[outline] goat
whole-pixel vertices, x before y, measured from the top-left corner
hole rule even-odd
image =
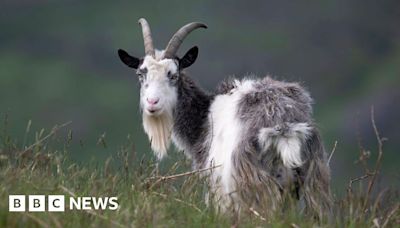
[[[150,27],[144,18],[139,20],[142,30],[146,55],[142,58],[133,57],[123,50],[119,49],[118,54],[123,63],[136,70],[141,85],[140,92],[140,105],[143,117],[143,127],[150,140],[152,150],[160,160],[166,155],[171,141],[193,161],[193,169],[212,169],[209,173],[210,190],[206,202],[214,202],[218,209],[225,211],[231,208],[235,211],[240,211],[244,207],[260,207],[267,204],[273,209],[278,208],[287,192],[288,194],[302,200],[307,208],[318,215],[330,209],[330,172],[325,151],[318,131],[312,117],[312,100],[309,93],[297,83],[277,81],[268,76],[261,79],[251,78],[226,80],[220,84],[215,92],[211,94],[204,91],[183,70],[192,65],[198,57],[198,49],[195,45],[181,58],[176,56],[177,51],[188,34],[199,28],[208,28],[204,23],[192,22],[182,27],[173,35],[164,51],[154,50]]]

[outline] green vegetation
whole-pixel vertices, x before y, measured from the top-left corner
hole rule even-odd
[[[131,140],[127,141],[114,156],[108,158],[103,164],[93,161],[89,164],[77,164],[68,159],[69,153],[69,145],[72,139],[71,132],[65,131],[69,123],[54,127],[49,131],[42,130],[34,134],[35,139],[24,147],[17,143],[9,136],[6,125],[1,129],[0,166],[0,204],[0,227],[153,227],[228,227],[234,225],[241,227],[265,226],[270,227],[310,227],[314,225],[325,227],[393,227],[399,225],[400,217],[399,193],[387,189],[376,195],[369,195],[368,186],[377,170],[372,169],[358,179],[351,180],[346,190],[347,194],[342,197],[335,197],[333,216],[329,219],[318,220],[313,217],[299,213],[295,206],[286,207],[283,211],[265,214],[255,210],[243,211],[240,217],[218,213],[211,207],[207,207],[204,202],[205,179],[199,176],[199,172],[183,172],[189,169],[188,161],[182,160],[163,168],[159,169],[155,162],[138,157]],[[55,212],[8,212],[8,198],[9,194],[32,194],[76,196],[110,197],[114,196],[118,197],[119,209],[115,211],[107,210],[78,211],[66,209],[65,213]],[[29,123],[26,132],[25,138],[32,134]],[[106,145],[104,138],[100,137],[99,144]],[[376,187],[372,181],[371,191]],[[376,163],[380,165],[379,158]]]

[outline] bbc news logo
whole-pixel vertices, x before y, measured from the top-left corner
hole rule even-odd
[[[32,212],[45,212],[46,210],[50,212],[63,212],[66,210],[66,206],[68,206],[69,210],[117,210],[119,206],[117,197],[70,197],[68,202],[66,205],[65,197],[64,195],[48,195],[46,200],[46,195],[9,195],[9,212],[23,212],[27,211]]]

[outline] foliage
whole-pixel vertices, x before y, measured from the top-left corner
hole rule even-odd
[[[2,203],[0,207],[0,227],[7,227],[171,227],[227,227],[231,226],[248,227],[264,226],[271,227],[309,227],[313,226],[330,227],[394,227],[400,225],[400,192],[386,189],[376,194],[370,194],[374,186],[375,179],[379,172],[380,160],[376,161],[376,168],[365,175],[371,175],[350,180],[346,196],[335,198],[333,214],[327,218],[319,220],[314,217],[300,213],[295,204],[273,214],[252,210],[242,211],[240,217],[219,213],[211,207],[207,207],[204,202],[205,179],[198,174],[203,171],[183,172],[189,168],[187,161],[182,160],[175,163],[165,170],[159,170],[157,163],[138,157],[131,140],[122,146],[115,156],[109,157],[103,164],[93,160],[90,164],[77,164],[69,160],[69,143],[71,139],[70,133],[63,131],[66,124],[53,127],[49,132],[42,130],[35,133],[35,140],[28,146],[19,145],[8,135],[6,125],[1,133],[0,162],[0,202],[8,202],[9,194],[59,194],[67,196],[92,196],[96,197],[117,196],[120,207],[117,211],[68,211],[64,213],[50,212],[28,213],[8,212],[7,203]],[[364,179],[369,180],[368,185],[362,184]],[[30,123],[25,134],[30,134]],[[377,138],[382,144],[382,140],[377,132]],[[380,147],[379,152],[384,154]]]

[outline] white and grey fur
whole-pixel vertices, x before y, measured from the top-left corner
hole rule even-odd
[[[175,53],[180,44],[174,44],[173,39],[182,41],[187,34],[199,27],[206,28],[204,24],[198,23],[182,37],[176,37],[180,30],[174,35],[165,51],[154,51],[151,40],[146,44],[146,29],[151,35],[147,22],[141,19],[146,48],[146,57],[139,59],[128,55],[125,51],[119,50],[119,56],[124,63],[136,69],[141,83],[141,107],[143,111],[143,120],[144,130],[148,135],[154,152],[160,159],[165,156],[171,140],[181,150],[193,161],[193,169],[216,167],[209,172],[210,192],[208,199],[215,203],[224,212],[231,208],[237,211],[244,207],[264,207],[267,203],[272,210],[277,208],[287,194],[303,201],[307,210],[320,216],[329,210],[331,204],[330,187],[330,172],[321,138],[312,117],[312,100],[308,92],[297,83],[289,83],[275,80],[270,77],[259,79],[253,76],[241,80],[229,79],[221,83],[216,91],[212,94],[205,92],[182,70],[191,65],[197,58],[197,47],[190,49],[182,59],[176,57]],[[156,105],[148,104],[147,99],[159,100]],[[170,46],[175,48],[172,52]]]

